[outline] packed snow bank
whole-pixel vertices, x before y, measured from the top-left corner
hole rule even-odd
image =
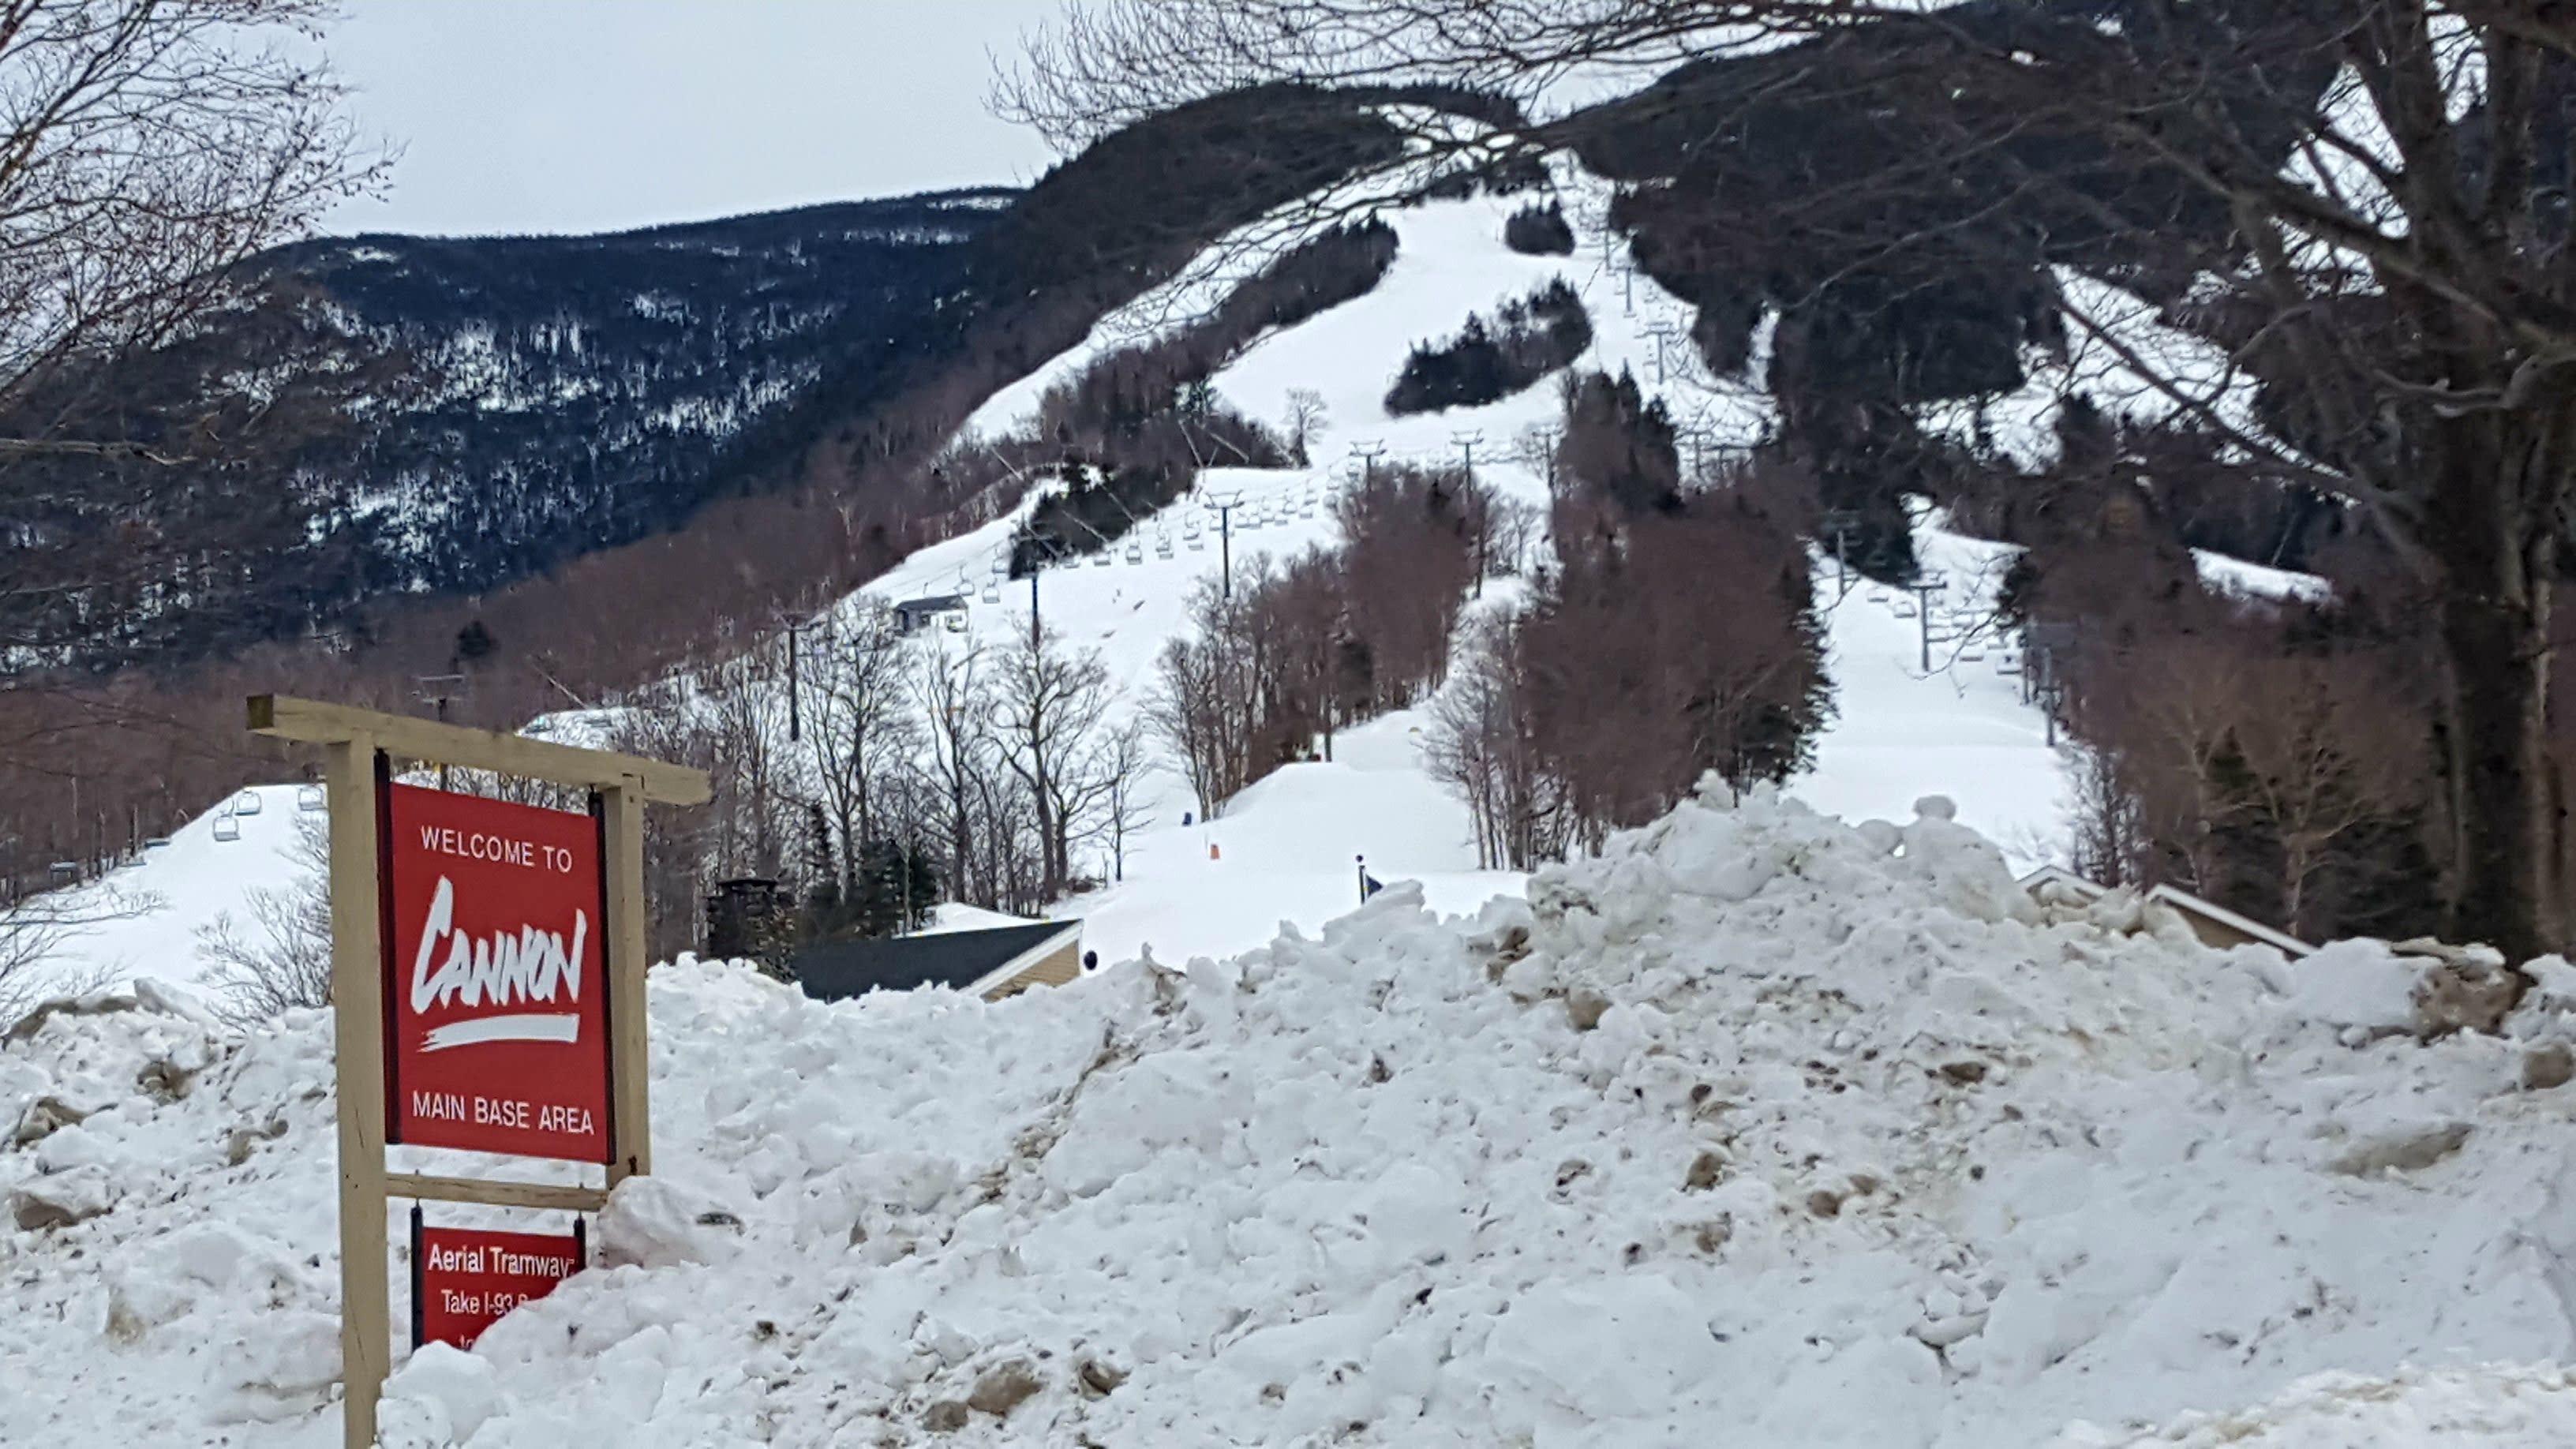
[[[2279,1401],[2245,1413],[2191,1415],[2169,1429],[2132,1435],[2080,1427],[2059,1440],[2059,1449],[2390,1449],[2552,1449],[2576,1441],[2576,1377],[2562,1369],[2493,1368],[2438,1372],[2409,1372],[2387,1381],[2337,1374],[2306,1380]]]
[[[1030,1444],[1374,1443],[1416,1445],[2048,1445],[2079,1420],[2116,1434],[2276,1397],[2310,1374],[2568,1357],[2576,1227],[2568,1090],[2525,1088],[2533,1057],[2564,1048],[2570,1001],[2536,990],[2503,1036],[2360,1033],[2295,1009],[2310,987],[2265,949],[2210,953],[2147,914],[2055,919],[2015,888],[1996,850],[1931,803],[1913,823],[1847,826],[1766,795],[1727,809],[1722,791],[1453,925],[1400,886],[1320,934],[1177,970],[1129,965],[991,1007],[939,992],[821,1005],[741,969],[684,961],[654,975],[657,1178],[624,1188],[596,1234],[602,1264],[494,1327],[471,1354],[419,1355],[394,1379],[388,1445]],[[78,1197],[83,1218],[0,1235],[0,1361],[40,1392],[0,1394],[0,1443],[323,1443],[334,1306],[327,1020],[305,1013],[245,1039],[160,998],[46,1019],[0,1053],[0,1103],[28,1142],[0,1155],[0,1197]]]
[[[2199,577],[2215,591],[2247,597],[2282,601],[2325,602],[2333,596],[2332,583],[2316,575],[2255,564],[2212,551],[2195,549],[2192,554]]]

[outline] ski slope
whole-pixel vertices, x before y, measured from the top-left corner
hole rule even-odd
[[[1184,628],[1191,591],[1264,553],[1281,559],[1338,540],[1332,505],[1364,453],[1384,461],[1446,466],[1469,456],[1486,485],[1544,510],[1545,475],[1523,440],[1559,419],[1555,378],[1487,406],[1395,419],[1381,401],[1416,341],[1453,334],[1470,315],[1561,278],[1581,294],[1596,337],[1576,368],[1631,372],[1710,451],[1750,448],[1775,421],[1756,383],[1767,363],[1758,354],[1746,377],[1712,378],[1685,341],[1688,311],[1646,277],[1625,274],[1591,241],[1570,257],[1525,257],[1502,245],[1503,221],[1528,198],[1482,196],[1392,211],[1398,257],[1375,292],[1259,341],[1212,381],[1222,398],[1252,416],[1277,416],[1292,388],[1322,392],[1329,421],[1313,467],[1297,470],[1208,469],[1197,496],[1146,518],[1111,551],[1012,582],[1001,571],[1022,510],[920,551],[836,607],[846,614],[934,594],[967,599],[958,632],[929,631],[921,649],[957,651],[1025,639],[1034,615],[1078,647],[1097,650],[1127,709],[1142,708],[1162,646]],[[1358,858],[1382,881],[1419,880],[1435,909],[1464,913],[1522,886],[1516,874],[1478,871],[1468,813],[1421,770],[1417,712],[1346,732],[1331,763],[1291,766],[1229,804],[1217,822],[1181,824],[1196,808],[1177,769],[1146,782],[1143,831],[1129,841],[1123,879],[1061,907],[1086,920],[1086,948],[1112,963],[1150,949],[1162,961],[1228,957],[1265,942],[1284,922],[1310,935],[1358,902]],[[2024,867],[2058,856],[2065,784],[2040,715],[2022,702],[2018,683],[1952,644],[1921,669],[1915,627],[1858,594],[1837,598],[1829,562],[1817,568],[1839,710],[1793,795],[1850,818],[1901,817],[1921,795],[1947,793],[1969,801],[1970,817]],[[63,970],[199,980],[194,933],[252,885],[290,879],[275,811],[245,822],[244,840],[209,849],[203,819],[123,884],[165,898],[161,908],[95,928]],[[1052,386],[1106,351],[1186,319],[1189,296],[1267,260],[1230,238],[1169,289],[1102,323],[1087,340],[987,402],[968,431],[1007,431]],[[2003,549],[1941,532],[1927,518],[1917,527],[1921,556],[1953,577],[1956,607],[1972,614],[1990,603]],[[1567,166],[1558,177],[1570,216],[1598,216],[1609,191]],[[576,735],[602,721],[565,714],[546,726]],[[1207,501],[1231,500],[1229,540]]]
[[[141,858],[57,898],[64,916],[84,923],[68,928],[50,953],[45,974],[61,987],[149,980],[181,984],[201,983],[207,971],[198,949],[201,935],[228,913],[247,926],[249,892],[259,887],[288,887],[308,870],[298,851],[298,820],[318,816],[298,806],[316,799],[294,784],[249,787],[180,828],[163,844],[150,847]]]
[[[2019,872],[2063,860],[2071,789],[2043,713],[2026,698],[2028,660],[1992,617],[1996,592],[2017,549],[1947,532],[1927,510],[1918,509],[1913,541],[1924,581],[1941,580],[1942,588],[1929,596],[1930,641],[1926,640],[1926,596],[1853,577],[1845,584],[1829,555],[1815,562],[1819,608],[1828,614],[1829,674],[1836,686],[1839,715],[1819,738],[1813,769],[1790,785],[1791,792],[1820,810],[1854,819],[1897,815],[1923,794],[1945,794],[1961,800],[1961,821],[1996,842]]]

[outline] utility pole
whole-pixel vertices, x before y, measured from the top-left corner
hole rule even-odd
[[[1920,575],[1910,588],[1918,599],[1918,621],[1921,640],[1920,666],[1925,674],[1929,674],[1930,625],[1932,612],[1932,599],[1944,590],[1946,583],[1944,576],[1936,572]]]
[[[1053,550],[1043,539],[1032,536],[1030,541],[1051,557],[1032,557],[1029,574],[1031,613],[1031,647],[1033,657],[1042,649],[1042,628],[1040,607],[1039,578],[1046,564],[1051,561]]]
[[[1242,493],[1238,490],[1229,490],[1222,493],[1211,491],[1207,494],[1205,505],[1218,512],[1220,523],[1221,566],[1221,597],[1231,600],[1230,517],[1232,510],[1242,504]]]
[[[435,706],[435,717],[442,722],[448,721],[451,700],[467,681],[465,675],[457,673],[417,677],[416,682],[420,689],[415,698]],[[438,788],[445,791],[450,785],[450,766],[441,762],[438,772]]]
[[[1853,521],[1849,512],[1840,508],[1826,513],[1824,523],[1833,541],[1833,554],[1837,567],[1837,603],[1847,597],[1851,584],[1848,557],[1848,536]]]
[[[1679,332],[1674,323],[1667,320],[1658,320],[1645,328],[1645,334],[1654,340],[1658,387],[1665,385],[1668,380],[1666,342]]]
[[[787,641],[787,690],[789,709],[789,738],[791,742],[801,742],[800,633],[813,626],[818,620],[795,620],[782,614],[779,620]]]
[[[2042,682],[2037,689],[2038,701],[2046,722],[2046,744],[2053,749],[2058,742],[2058,709],[2063,697],[2063,686],[2053,678]]]
[[[1462,449],[1462,474],[1472,477],[1474,448],[1484,441],[1481,430],[1460,430],[1452,433],[1452,441]]]

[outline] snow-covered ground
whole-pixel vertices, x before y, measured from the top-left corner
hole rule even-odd
[[[202,981],[208,968],[199,953],[200,933],[228,913],[246,925],[250,890],[291,886],[306,869],[297,852],[299,803],[319,800],[294,784],[247,788],[189,823],[137,860],[56,899],[61,917],[83,923],[67,928],[47,961],[55,980],[80,984],[146,979],[185,984]]]
[[[740,969],[685,960],[654,973],[657,1176],[626,1186],[597,1227],[602,1263],[458,1353],[408,1355],[386,1413],[390,1447],[1083,1445],[1964,1446],[2505,1449],[2567,1442],[2576,1412],[2576,1170],[2566,1166],[2573,1088],[2544,1089],[2576,1034],[2576,970],[2554,963],[2506,1035],[2416,1039],[2406,966],[2365,943],[2290,965],[2261,948],[2220,955],[2122,901],[2054,918],[2014,888],[2011,872],[2057,852],[2066,782],[1987,613],[2008,552],[1921,521],[1917,551],[1945,579],[1927,661],[1919,597],[1817,569],[1839,711],[1808,776],[1734,807],[1714,797],[1530,879],[1477,870],[1466,813],[1422,769],[1418,712],[1373,721],[1196,822],[1177,774],[1160,776],[1121,881],[1068,903],[1108,971],[992,1006],[933,991],[822,1006]],[[306,1012],[245,1035],[151,988],[49,1017],[0,1050],[0,1443],[310,1449],[337,1442],[330,1023]],[[1507,495],[1545,499],[1516,442],[1557,415],[1552,384],[1481,409],[1391,420],[1379,404],[1408,347],[1560,274],[1585,294],[1598,340],[1582,366],[1632,369],[1715,449],[1760,437],[1768,411],[1652,336],[1682,309],[1597,257],[1524,258],[1499,244],[1511,201],[1480,198],[1394,213],[1402,252],[1379,292],[1260,343],[1215,381],[1237,407],[1276,417],[1292,387],[1324,392],[1332,430],[1311,471],[1211,473],[1204,494],[1237,499],[1235,558],[1328,544],[1348,449],[1433,464],[1462,456]],[[298,790],[274,786],[223,841],[210,815],[94,891],[148,907],[72,943],[64,968],[187,982],[200,928],[292,875]],[[1100,657],[1132,709],[1222,549],[1195,501],[1149,519],[1112,555],[1037,580],[1045,621]],[[950,650],[1021,637],[1031,592],[993,572],[1012,519],[919,553],[843,608],[943,592],[971,600]],[[1051,378],[1152,321],[1130,317],[987,406],[978,425],[1005,427]],[[2250,591],[2304,589],[2299,577],[2216,571]],[[1576,216],[1597,213],[1601,188],[1568,175]],[[1392,889],[1358,912],[1360,860]],[[1900,829],[1917,797],[1959,798]]]
[[[1384,460],[1446,465],[1472,451],[1479,477],[1504,494],[1543,507],[1547,486],[1520,440],[1560,415],[1554,379],[1485,407],[1392,419],[1382,399],[1414,343],[1454,333],[1469,315],[1562,277],[1584,297],[1596,338],[1577,368],[1631,371],[1711,448],[1750,446],[1772,422],[1749,381],[1709,378],[1684,341],[1658,342],[1654,328],[1687,330],[1687,310],[1647,278],[1623,275],[1588,241],[1573,257],[1526,257],[1502,245],[1503,222],[1526,199],[1481,197],[1389,212],[1401,244],[1391,272],[1371,294],[1261,341],[1213,381],[1225,399],[1253,416],[1278,416],[1292,388],[1322,392],[1330,422],[1311,470],[1210,469],[1199,496],[1148,518],[1110,553],[1043,573],[1034,585],[1039,615],[1078,647],[1096,649],[1129,709],[1142,707],[1162,645],[1183,629],[1191,590],[1216,577],[1227,551],[1207,499],[1233,499],[1231,555],[1239,568],[1258,553],[1283,558],[1338,539],[1330,505],[1361,448]],[[1115,962],[1147,947],[1165,961],[1234,954],[1260,944],[1284,921],[1309,932],[1357,902],[1358,856],[1380,880],[1421,880],[1435,908],[1465,912],[1520,886],[1517,876],[1477,871],[1468,812],[1421,771],[1417,716],[1407,713],[1346,733],[1331,764],[1294,766],[1229,804],[1218,823],[1181,825],[1195,807],[1177,770],[1147,783],[1146,829],[1129,843],[1124,880],[1064,907],[1087,920],[1086,947]],[[1922,671],[1912,625],[1858,594],[1836,602],[1827,563],[1818,585],[1830,611],[1839,716],[1820,743],[1817,768],[1791,788],[1821,808],[1859,816],[1900,812],[1922,794],[1951,791],[1975,802],[1973,819],[2027,865],[2055,854],[2063,784],[2039,714],[2020,703],[2018,683],[1949,645]],[[245,818],[242,840],[214,846],[201,819],[124,883],[166,898],[163,908],[98,927],[63,964],[184,982],[202,977],[194,933],[220,909],[241,910],[241,892],[285,875],[283,815]],[[965,635],[931,634],[929,645],[958,649],[1025,638],[1032,588],[999,575],[1017,514],[919,552],[840,606],[850,611],[932,594],[966,596]],[[1093,357],[1188,312],[1150,299],[985,405],[973,426],[999,432],[1030,410],[1045,385],[1077,373]],[[1995,548],[1926,526],[1920,548],[1951,574],[1959,608],[1976,610],[2001,575]],[[1607,190],[1571,170],[1560,177],[1573,215],[1598,214]],[[559,739],[585,726],[569,716],[549,722]],[[1259,265],[1258,255],[1226,259],[1238,271]]]
[[[1947,532],[1929,516],[1918,518],[1914,540],[1923,580],[1944,586],[1929,597],[1852,576],[1846,586],[1828,555],[1815,562],[1819,607],[1829,612],[1830,676],[1837,689],[1838,716],[1819,739],[1814,769],[1791,785],[1793,793],[1821,810],[1856,819],[1895,812],[1923,794],[1948,794],[1963,801],[1964,822],[1999,843],[2019,871],[2064,859],[2069,786],[2042,713],[2025,699],[2025,658],[1991,617],[1995,596],[2015,549]]]
[[[491,1329],[473,1352],[408,1355],[387,1401],[387,1446],[1102,1445],[1952,1446],[2259,1445],[2280,1449],[2555,1445],[2571,1423],[2576,1180],[2565,1150],[2576,1089],[2523,1085],[2576,1031],[2576,971],[2555,963],[2504,1035],[2416,1039],[2406,994],[2340,992],[2408,969],[2361,946],[2292,966],[2260,947],[2219,955],[2134,907],[2052,919],[2017,889],[1998,851],[1943,817],[1851,828],[1766,796],[1730,808],[1720,792],[1460,923],[1440,924],[1404,886],[1336,925],[1180,971],[1133,964],[992,1006],[934,992],[822,1005],[742,969],[683,961],[654,977],[657,1175],[623,1187],[594,1234],[601,1264]],[[333,1153],[327,1018],[301,1012],[246,1037],[154,998],[50,1017],[0,1054],[0,1104],[43,1135],[0,1156],[0,1197],[52,1227],[0,1227],[0,1444],[317,1447],[334,1441]]]

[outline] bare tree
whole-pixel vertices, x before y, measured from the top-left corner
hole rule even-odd
[[[1116,693],[1096,650],[1074,651],[1057,632],[1046,631],[1005,651],[998,662],[990,704],[992,723],[1005,763],[1029,793],[1042,855],[1041,896],[1053,900],[1072,884],[1071,844],[1080,821],[1107,800],[1115,781],[1100,748],[1112,733],[1106,719]]]
[[[2576,94],[2576,20],[2558,7],[2403,0],[2157,6],[2107,27],[2074,10],[1761,0],[1098,0],[1036,35],[997,99],[1068,144],[1188,98],[1272,82],[1436,81],[1529,97],[1566,68],[1761,54],[1761,74],[1711,91],[1661,86],[1637,105],[1483,126],[1424,121],[1399,166],[1579,143],[1658,105],[1691,121],[1693,186],[1674,197],[1744,223],[1728,245],[1805,258],[1785,312],[1852,278],[1893,290],[1976,269],[2024,279],[2066,334],[2102,356],[2122,407],[2243,460],[2249,483],[2314,489],[2375,527],[2428,593],[2446,676],[2441,711],[2454,925],[2521,957],[2568,940],[2563,789],[2549,744],[2552,607],[2559,561],[2576,531],[2576,244],[2558,179],[2569,97]],[[1795,196],[1739,194],[1727,146],[1839,103],[1822,182]]]
[[[1329,412],[1323,393],[1313,388],[1292,388],[1287,392],[1283,423],[1291,454],[1302,464],[1311,461],[1312,445],[1319,443],[1329,421]]]
[[[285,859],[293,878],[288,884],[253,886],[244,893],[250,919],[246,924],[226,910],[198,930],[197,954],[214,968],[209,981],[219,993],[214,1009],[227,1020],[245,1026],[271,1021],[288,1009],[326,1006],[331,998],[331,915],[328,882],[328,832],[322,818],[301,814],[295,822],[296,840]]]
[[[386,158],[366,152],[339,111],[346,90],[326,69],[290,54],[285,42],[299,32],[309,37],[337,11],[331,0],[9,0],[0,6],[0,368],[0,504],[14,521],[49,521],[52,546],[0,551],[0,642],[43,649],[64,631],[96,626],[76,600],[121,593],[129,581],[173,576],[190,542],[153,538],[148,530],[106,531],[124,491],[122,465],[169,465],[181,451],[224,451],[224,437],[141,442],[119,434],[113,401],[93,397],[70,374],[97,377],[99,361],[164,341],[224,299],[228,270],[255,251],[308,230],[336,203],[381,181]],[[19,464],[39,458],[83,460],[88,498],[66,503],[41,469],[21,485]]]
[[[869,608],[850,620],[827,615],[810,646],[812,680],[804,686],[805,733],[811,774],[837,837],[842,872],[853,872],[864,844],[880,839],[889,779],[909,767],[921,741],[909,683],[909,651],[889,612]]]
[[[75,896],[64,893],[40,895],[0,910],[0,1032],[13,1025],[44,999],[99,990],[110,983],[104,970],[79,971],[68,968],[59,960],[63,949],[81,935],[100,926],[142,915],[161,904],[156,896],[112,892],[102,884]]]
[[[1202,818],[1214,818],[1227,797],[1229,751],[1225,740],[1226,714],[1223,703],[1223,677],[1218,644],[1202,635],[1175,637],[1167,641],[1157,661],[1157,685],[1147,701],[1145,718],[1170,751],[1179,759]]]
[[[1567,852],[1577,823],[1566,798],[1563,782],[1539,752],[1530,676],[1521,656],[1521,621],[1509,616],[1493,616],[1477,622],[1461,663],[1431,705],[1424,752],[1433,777],[1450,786],[1468,806],[1475,825],[1480,868],[1528,870]]]
[[[1144,824],[1140,788],[1156,766],[1149,753],[1146,720],[1139,715],[1113,731],[1101,752],[1100,777],[1105,787],[1096,817],[1085,822],[1085,835],[1106,840],[1111,862],[1111,880],[1123,881],[1128,838]]]
[[[928,814],[947,850],[950,889],[960,900],[995,897],[995,886],[976,849],[982,781],[997,769],[989,728],[988,692],[983,650],[969,649],[955,655],[936,646],[914,680],[915,697],[926,728],[926,775]]]

